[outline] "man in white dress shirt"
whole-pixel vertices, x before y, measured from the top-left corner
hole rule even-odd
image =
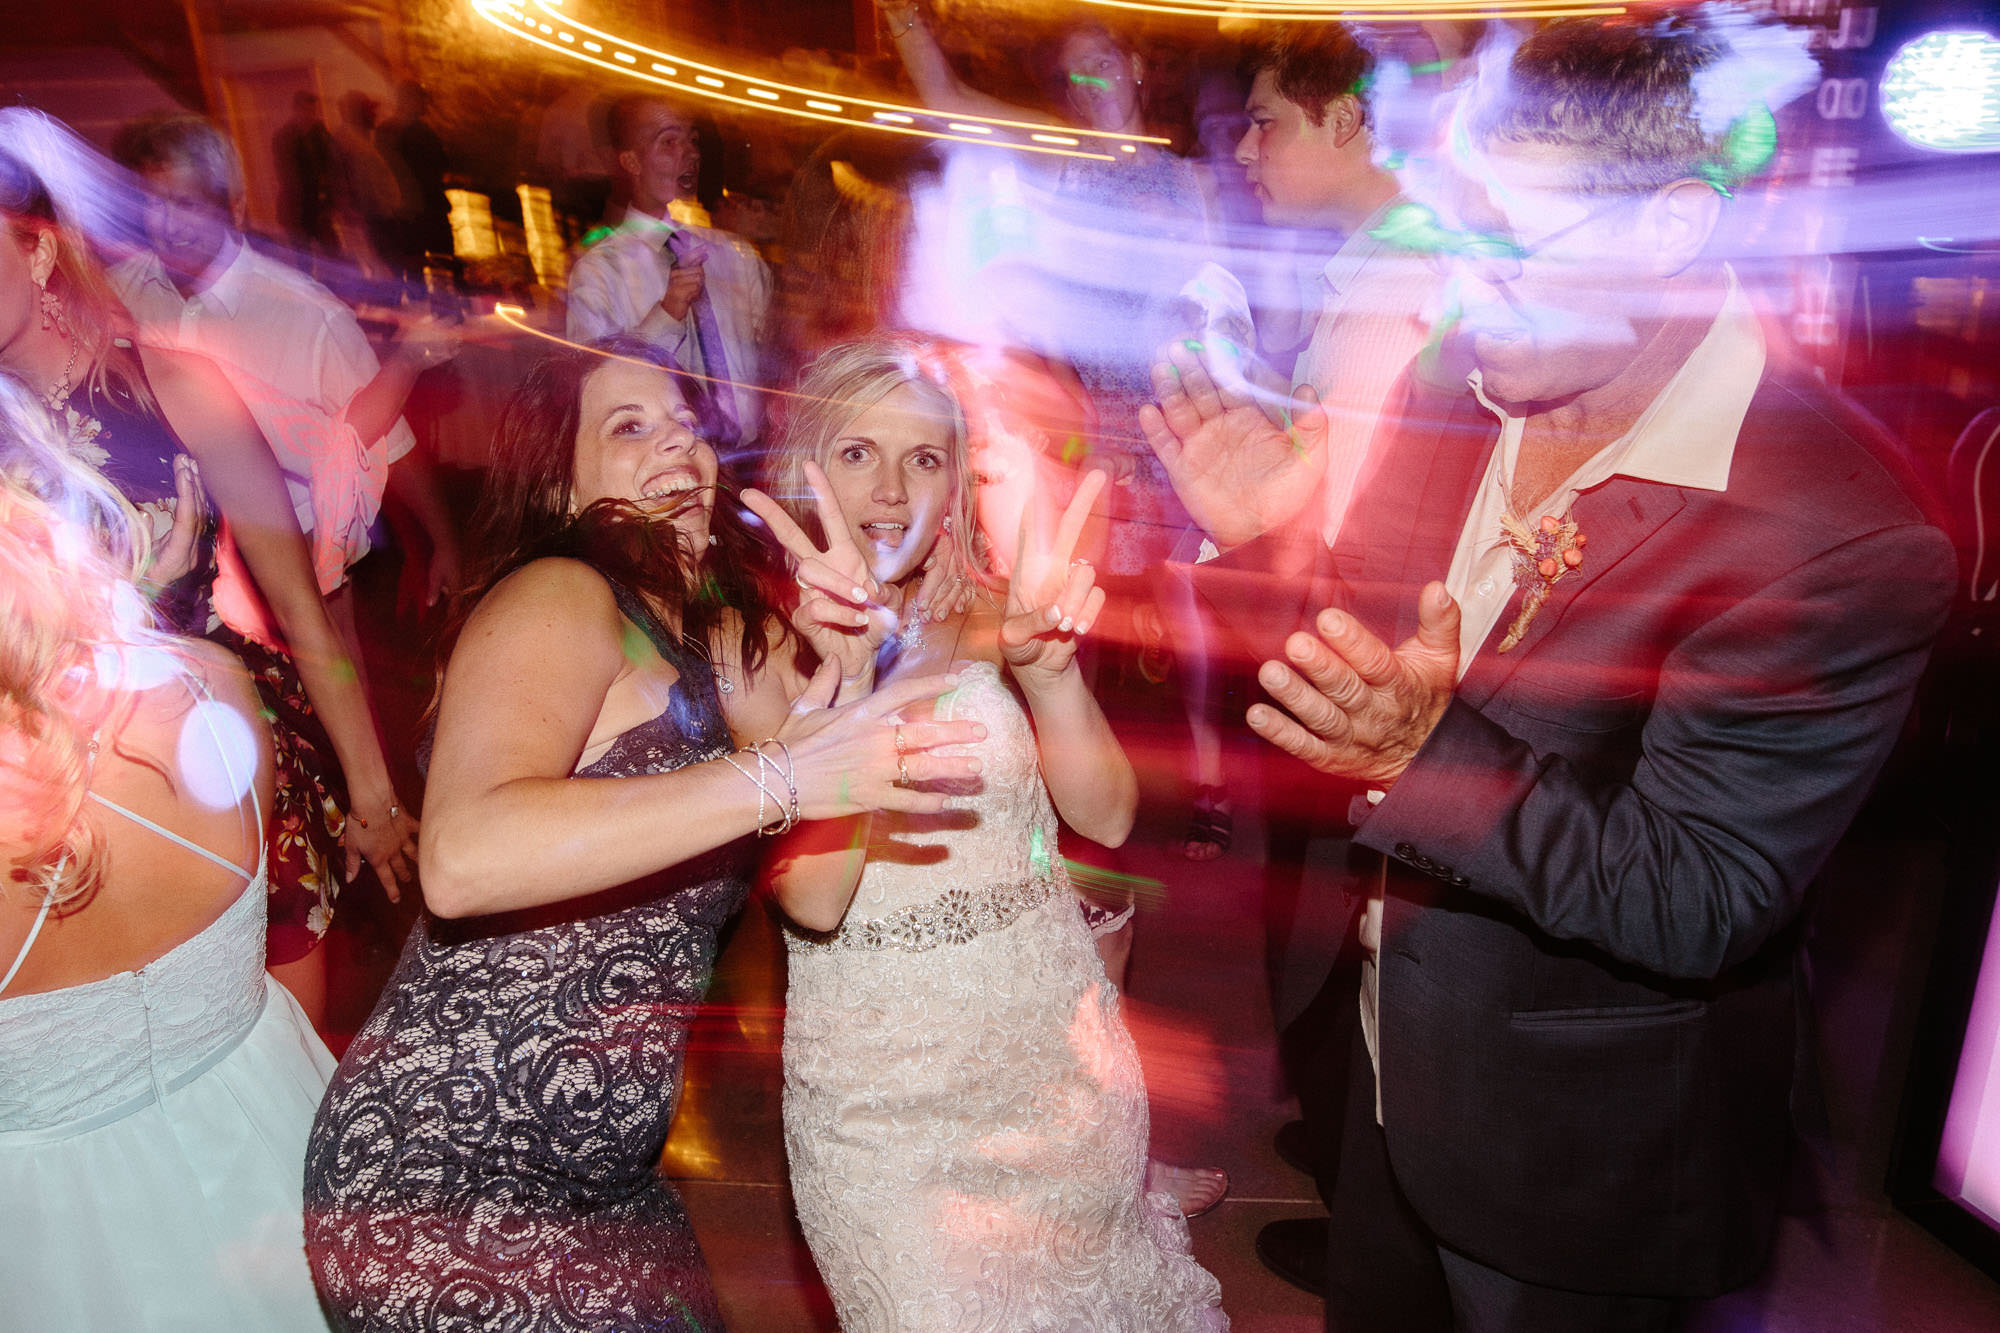
[[[1251,123],[1234,151],[1268,223],[1345,237],[1319,274],[1320,308],[1310,341],[1286,382],[1262,382],[1268,401],[1308,390],[1323,405],[1329,425],[1322,448],[1293,454],[1287,485],[1301,496],[1317,492],[1321,532],[1332,543],[1360,478],[1387,395],[1430,337],[1422,312],[1437,279],[1423,256],[1398,248],[1378,235],[1396,208],[1409,206],[1394,175],[1380,164],[1367,92],[1374,78],[1375,58],[1341,23],[1281,24],[1252,47],[1246,66],[1254,76],[1245,107]],[[1282,1150],[1332,1139],[1318,1122],[1338,1113],[1341,1071],[1314,1057],[1327,1026],[1315,997],[1321,994],[1344,919],[1338,894],[1309,892],[1279,873],[1269,886],[1274,1017],[1283,1033],[1288,1075],[1301,1104],[1305,1133],[1296,1123],[1281,1134]],[[1260,1259],[1287,1279],[1316,1292],[1325,1254],[1325,1223],[1316,1217],[1267,1223],[1256,1238]],[[1294,868],[1303,852],[1302,831],[1275,808],[1267,813],[1271,863]],[[1201,559],[1216,554],[1213,542],[1203,541]]]
[[[666,348],[683,367],[709,378],[721,405],[745,445],[759,436],[763,415],[760,386],[763,341],[771,298],[770,272],[752,247],[728,233],[675,221],[668,213],[676,197],[691,186],[701,159],[692,119],[668,101],[643,95],[619,99],[609,111],[609,129],[630,203],[619,226],[576,258],[569,280],[567,334],[580,343],[619,333],[630,333]]]
[[[386,363],[379,361],[350,309],[318,282],[253,248],[234,224],[243,178],[234,147],[222,132],[200,116],[174,115],[137,121],[120,135],[117,156],[145,179],[150,195],[145,227],[153,248],[119,263],[109,275],[145,339],[214,359],[247,404],[279,460],[302,528],[311,538],[317,576],[338,622],[351,631],[351,611],[339,595],[349,567],[366,554],[386,488],[411,509],[433,544],[426,599],[433,601],[455,581],[460,556],[452,524],[402,409],[419,373],[456,355],[459,335],[427,318],[410,323]],[[220,588],[217,607],[243,632],[256,634],[255,611]]]

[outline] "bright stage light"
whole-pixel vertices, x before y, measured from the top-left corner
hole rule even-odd
[[[1944,152],[1976,152],[2000,150],[2000,40],[1985,32],[1969,30],[1934,31],[1905,44],[1888,61],[1880,87],[1881,114],[1898,136],[1917,147]]]

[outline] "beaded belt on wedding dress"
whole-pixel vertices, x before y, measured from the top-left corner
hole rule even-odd
[[[1004,928],[1069,886],[1057,862],[1021,884],[992,888],[951,890],[927,902],[899,909],[879,918],[846,921],[832,934],[815,936],[793,931],[790,936],[794,948],[807,952],[900,949],[914,953],[967,942],[978,935]]]

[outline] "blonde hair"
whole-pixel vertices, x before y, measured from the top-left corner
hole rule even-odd
[[[963,576],[984,583],[992,583],[985,538],[977,523],[975,474],[970,461],[965,413],[952,384],[951,352],[941,344],[915,335],[883,333],[831,346],[808,365],[785,404],[776,443],[766,463],[767,483],[772,493],[815,538],[825,541],[803,465],[810,460],[826,468],[834,445],[858,417],[899,388],[910,388],[947,430],[950,465],[957,489],[944,514],[952,527],[954,560]]]
[[[74,385],[102,395],[115,377],[146,413],[161,415],[134,353],[116,343],[134,337],[134,323],[96,258],[81,220],[67,202],[59,203],[33,152],[14,152],[15,146],[41,148],[40,157],[94,153],[71,135],[44,116],[18,107],[0,111],[0,212],[15,243],[30,251],[45,232],[52,238],[55,263],[44,290],[55,298],[60,317],[81,353],[83,375]],[[118,196],[136,205],[143,204],[143,196],[129,191]]]
[[[28,886],[56,905],[91,894],[104,877],[102,842],[86,802],[95,737],[116,701],[112,693],[95,687],[93,668],[100,652],[152,639],[144,602],[132,584],[150,556],[146,530],[131,508],[103,476],[68,454],[48,413],[27,386],[0,372],[0,727],[12,734],[6,783],[20,786],[25,848],[11,857],[6,883]]]

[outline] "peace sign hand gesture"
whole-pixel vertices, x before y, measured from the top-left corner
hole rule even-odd
[[[1058,523],[1052,541],[1047,538],[1048,517],[1045,508],[1030,501],[1021,518],[1013,571],[999,637],[1001,654],[1026,688],[1036,681],[1053,679],[1073,663],[1078,640],[1099,619],[1106,593],[1094,584],[1095,572],[1089,561],[1072,557],[1092,506],[1105,484],[1104,472],[1086,471]]]
[[[763,521],[792,558],[794,577],[802,592],[791,622],[822,660],[838,663],[843,682],[871,681],[875,654],[887,631],[889,615],[879,604],[884,594],[857,544],[822,468],[809,460],[804,468],[827,544],[822,549],[773,497],[753,488],[742,491],[742,502]]]

